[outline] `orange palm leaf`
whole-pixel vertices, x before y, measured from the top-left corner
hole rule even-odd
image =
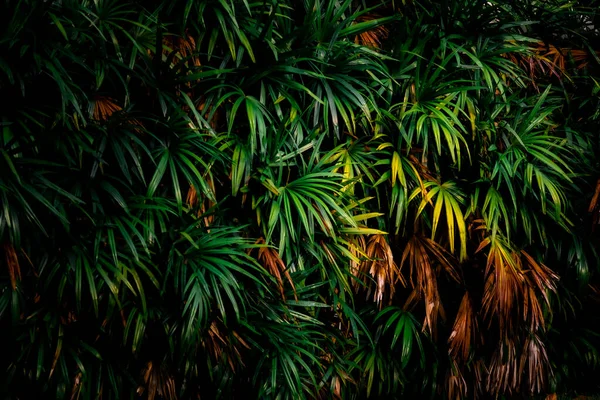
[[[454,324],[453,329],[449,337],[448,342],[450,347],[449,352],[454,359],[458,359],[464,362],[469,358],[470,351],[475,335],[478,331],[477,321],[473,307],[472,301],[468,292],[466,292],[463,297]]]
[[[423,300],[425,304],[425,320],[423,324],[423,330],[429,330],[430,333],[435,336],[438,316],[445,318],[444,311],[441,301],[437,283],[437,273],[435,268],[439,266],[445,270],[453,279],[460,280],[459,276],[451,261],[452,257],[449,253],[438,244],[429,238],[415,234],[408,242],[403,252],[400,267],[401,268],[408,262],[409,268],[410,283],[413,289],[405,304],[405,308],[412,308],[418,301]]]
[[[14,247],[11,243],[4,243],[3,248],[5,255],[6,265],[8,269],[9,276],[11,283],[12,289],[15,290],[17,286],[17,282],[21,280],[21,270],[17,254]]]
[[[355,38],[355,43],[368,47],[377,48],[381,47],[382,42],[388,37],[389,31],[385,26],[378,26],[373,29],[359,34]],[[366,14],[368,15],[363,15],[357,18],[355,23],[371,21],[382,17],[376,14]]]

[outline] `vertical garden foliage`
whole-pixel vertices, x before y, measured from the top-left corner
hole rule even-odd
[[[385,2],[304,0],[174,0],[170,1],[64,0],[1,0],[0,15],[0,392],[8,399],[367,398],[489,398],[506,395],[598,390],[598,348],[600,181],[600,39],[597,2],[424,0]]]

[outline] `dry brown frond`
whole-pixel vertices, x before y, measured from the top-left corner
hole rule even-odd
[[[531,308],[528,310],[524,310],[524,318],[526,318],[529,310],[531,320],[531,328],[534,332],[539,328],[545,329],[543,312],[537,296],[539,292],[548,306],[550,306],[549,291],[555,292],[557,288],[556,284],[559,279],[559,275],[543,264],[536,262],[526,251],[522,250],[521,253],[524,259],[523,268],[524,266],[524,273],[529,290],[525,299],[527,304],[531,304]]]
[[[545,321],[544,312],[540,303],[540,296],[549,304],[548,292],[556,290],[557,274],[543,264],[536,262],[524,249],[519,252],[512,249],[509,243],[496,237],[496,239],[486,238],[479,247],[479,251],[491,244],[488,254],[488,258],[486,270],[486,280],[482,303],[483,314],[491,324],[492,318],[496,318],[499,325],[501,342],[510,348],[513,339],[519,333],[513,328],[518,325],[514,318],[518,318],[529,323],[529,331],[534,333],[545,329]],[[488,379],[488,390],[490,385],[496,390],[505,390],[509,387],[516,388],[513,384],[515,378],[511,378],[510,386],[506,381],[491,383]],[[508,373],[506,369],[515,367],[504,362],[496,361],[494,372],[499,374]],[[541,349],[537,342],[527,342],[524,344],[532,349]],[[541,383],[537,377],[538,381],[530,380],[531,387],[538,387]],[[512,355],[513,350],[509,349],[507,354]],[[504,379],[499,376],[491,379]]]
[[[101,96],[97,96],[94,101],[93,118],[98,121],[104,121],[108,119],[114,112],[121,111],[122,107],[117,104],[115,100],[109,97]]]
[[[250,347],[236,331],[231,331],[231,335],[227,336],[222,330],[224,327],[220,320],[211,321],[211,324],[208,330],[208,334],[202,342],[202,344],[208,353],[212,356],[215,361],[220,362],[224,358],[233,372],[235,372],[236,366],[237,364],[244,366],[239,345],[249,349]]]
[[[528,383],[528,387],[530,394],[539,393],[545,388],[548,371],[552,376],[552,372],[546,351],[543,343],[539,336],[535,334],[530,334],[525,340],[520,360],[519,372],[519,376],[527,378]],[[527,370],[526,376],[522,374]]]
[[[205,343],[205,345],[213,356],[214,360],[219,360],[223,351],[222,345],[226,345],[227,343],[224,337],[220,333],[219,327],[215,321],[213,321],[210,326],[208,332],[208,339]]]
[[[508,57],[515,63],[519,65],[529,72],[530,77],[533,79],[537,76],[544,75],[553,75],[560,79],[563,77],[570,79],[567,71],[567,60],[571,59],[577,69],[586,68],[592,55],[588,51],[580,49],[564,48],[559,48],[551,44],[547,44],[540,42],[532,50],[531,55],[522,55],[509,54]]]
[[[452,256],[438,244],[429,238],[415,234],[408,242],[403,252],[400,267],[401,269],[408,261],[410,281],[413,291],[406,301],[405,308],[412,308],[419,300],[423,299],[425,303],[425,320],[423,324],[423,330],[428,330],[435,338],[437,323],[437,316],[445,317],[443,308],[438,290],[436,267],[441,267],[449,273],[452,278],[459,280],[458,274],[451,261]]]
[[[282,299],[285,300],[284,285],[282,278],[282,274],[284,275],[292,288],[294,292],[294,297],[298,300],[296,295],[295,286],[288,269],[286,267],[277,250],[271,247],[264,246],[258,249],[258,260],[264,268],[270,272],[274,276],[277,281],[278,286]],[[264,238],[259,238],[255,244],[265,244]]]
[[[196,43],[193,37],[189,35],[183,37],[172,35],[168,35],[163,38],[163,44],[166,49],[162,49],[166,56],[170,51],[175,52],[176,56],[173,59],[172,63],[175,65],[182,61],[185,63],[191,62],[194,66],[198,67],[202,65],[199,58],[196,54]]]
[[[142,395],[146,390],[148,400],[152,400],[158,396],[165,399],[172,400],[177,399],[175,384],[174,379],[163,366],[156,366],[153,361],[148,361],[142,373],[145,386],[140,385],[137,390],[137,394]]]
[[[18,281],[22,280],[21,279],[21,270],[17,254],[14,247],[11,243],[4,243],[3,248],[7,267],[12,289],[16,291]]]
[[[375,280],[375,287],[373,291],[372,285],[369,285],[367,297],[373,292],[373,298],[382,308],[383,304],[382,301],[387,290],[387,299],[392,300],[395,290],[395,286],[397,282],[405,284],[394,260],[393,254],[389,245],[384,235],[378,234],[370,237],[365,249],[365,253],[368,259],[363,261],[358,268],[360,275],[364,276],[368,273]]]
[[[452,358],[465,362],[468,360],[470,352],[471,346],[474,340],[474,336],[478,331],[477,320],[473,308],[473,304],[468,292],[466,292],[463,297],[455,320],[452,332],[449,337],[449,353]]]
[[[553,45],[546,45],[540,42],[534,50],[534,57],[536,58],[538,67],[542,73],[549,73],[559,78],[566,73],[566,55],[569,50],[567,49],[562,49],[558,48]],[[535,73],[534,69],[531,73]]]
[[[522,249],[521,254],[524,258],[526,262],[523,264],[528,267],[528,276],[533,285],[538,289],[545,292],[547,290],[556,291],[556,280],[557,282],[560,276],[543,264],[535,261],[532,256]],[[545,301],[549,304],[549,300],[546,294],[544,294]]]
[[[595,225],[600,225],[600,179],[598,179],[593,197],[592,198],[588,210],[589,213],[592,213],[592,230],[595,230]]]
[[[598,201],[600,197],[600,179],[598,179],[596,185],[595,191],[589,206],[588,211],[588,212],[592,212],[597,208],[599,204]]]
[[[342,398],[341,395],[341,381],[338,377],[334,377],[333,392],[333,398],[337,400]]]
[[[81,390],[81,384],[82,372],[78,372],[75,376],[73,382],[73,386],[71,390],[71,400],[74,400],[79,398]]]
[[[565,66],[565,56],[564,49],[559,49],[551,45],[547,45],[539,41],[535,47],[531,48],[531,52],[527,54],[517,53],[509,53],[501,55],[507,58],[524,70],[528,72],[534,87],[537,88],[535,81],[536,76],[553,75],[560,79],[563,77],[568,77]]]
[[[389,31],[385,26],[378,26],[371,30],[364,32],[360,34],[355,37],[355,43],[365,46],[375,48],[379,48],[384,40],[388,37]],[[361,16],[356,19],[356,23],[371,21],[382,17],[376,14],[367,14]]]
[[[473,361],[473,369],[472,367],[473,375],[472,381],[473,383],[473,398],[477,399],[479,395],[484,393],[485,386],[487,377],[489,376],[489,371],[483,359],[478,359]]]
[[[466,381],[458,364],[454,359],[452,363],[447,372],[446,379],[446,387],[448,391],[448,400],[459,400],[464,399],[467,395],[468,389]]]
[[[529,318],[529,326],[530,330],[535,331],[539,329],[545,329],[545,322],[542,308],[534,289],[530,287],[525,289],[524,288],[523,299],[523,319],[526,323]]]
[[[191,208],[195,207],[198,203],[198,197],[197,192],[194,186],[195,185],[190,185],[188,191],[186,198],[186,202],[189,207]]]
[[[489,367],[489,374],[487,380],[486,388],[489,393],[496,393],[507,392],[508,394],[517,389],[520,382],[520,378],[517,357],[517,353],[515,343],[510,339],[504,339],[498,343],[498,346],[492,357]]]
[[[512,330],[512,312],[514,308],[524,297],[523,292],[525,279],[523,275],[520,260],[508,245],[499,239],[486,238],[480,245],[477,252],[491,244],[487,259],[487,264],[485,274],[487,278],[485,283],[482,308],[485,316],[491,320],[492,316],[497,316],[500,327],[500,331],[505,335]]]

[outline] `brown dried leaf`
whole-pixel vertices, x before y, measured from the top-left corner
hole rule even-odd
[[[283,274],[293,290],[295,299],[298,300],[296,293],[295,286],[288,269],[286,267],[277,250],[271,247],[263,246],[258,249],[258,260],[264,268],[270,272],[275,278],[277,282],[279,290],[283,300],[285,300],[285,292],[282,274]],[[259,238],[255,244],[265,244],[264,238]]]
[[[504,339],[499,343],[497,348],[493,355],[489,365],[489,374],[487,380],[486,388],[489,393],[497,393],[504,392],[510,394],[517,389],[520,382],[520,378],[517,357],[516,347],[512,339]]]
[[[456,361],[452,361],[452,363],[447,372],[446,379],[446,385],[448,397],[449,400],[460,400],[466,398],[468,392],[467,383],[463,375],[462,371]]]
[[[101,96],[97,96],[94,102],[93,118],[98,121],[105,121],[115,112],[123,110],[116,102],[117,101],[109,97]]]
[[[525,262],[522,266],[530,267],[525,271],[527,282],[530,287],[539,291],[548,306],[550,306],[550,300],[548,296],[549,291],[556,292],[557,286],[557,281],[559,280],[559,276],[552,270],[543,264],[535,261],[526,251],[522,250],[521,254],[524,258]]]
[[[438,244],[429,238],[418,235],[414,235],[407,243],[403,253],[400,265],[400,269],[408,262],[410,281],[413,291],[405,303],[405,308],[410,308],[414,306],[417,301],[423,300],[425,303],[425,320],[423,326],[423,330],[428,330],[434,336],[436,335],[437,319],[438,315],[444,318],[444,311],[438,290],[437,281],[437,275],[435,267],[440,266],[455,280],[460,281],[459,276],[452,262],[452,256],[443,248]]]
[[[197,192],[194,186],[190,184],[186,198],[186,204],[191,208],[195,207],[198,203],[198,197]]]
[[[147,390],[147,399],[152,400],[156,397],[171,400],[177,399],[174,379],[163,366],[156,367],[153,361],[148,361],[142,373],[143,379],[145,384],[144,386],[140,385],[137,390],[137,394],[141,395]]]
[[[362,274],[368,273],[375,281],[375,287],[373,291],[370,285],[367,297],[373,292],[373,298],[381,307],[386,291],[388,292],[388,300],[392,300],[395,290],[395,286],[398,281],[404,284],[398,268],[394,260],[393,254],[389,245],[384,235],[371,235],[365,250],[368,259],[362,262],[359,269]]]
[[[490,324],[494,318],[498,321],[500,333],[501,346],[508,347],[506,351],[512,358],[512,351],[510,347],[518,333],[515,328],[522,325],[517,319],[527,322],[531,334],[545,330],[545,320],[544,311],[540,302],[542,297],[549,304],[549,291],[556,291],[557,274],[543,264],[538,262],[524,250],[519,251],[513,250],[510,244],[497,236],[491,240],[486,271],[486,280],[482,302],[483,315],[487,318]],[[488,381],[488,390],[491,386],[495,393],[499,390],[515,389],[514,378],[500,378],[501,373],[512,374],[514,360],[508,362],[506,358],[502,358],[502,362],[498,361],[491,367],[499,376]],[[531,375],[529,382],[532,390],[537,390],[544,383],[541,378]],[[524,345],[529,347],[529,351],[543,350],[543,344],[528,339]],[[527,362],[535,362],[536,366],[545,360],[545,353],[541,359]],[[512,369],[509,373],[506,368]]]
[[[520,303],[524,296],[523,292],[526,290],[525,279],[522,273],[521,260],[509,246],[509,244],[497,237],[490,240],[491,245],[488,254],[485,274],[487,278],[484,288],[484,293],[482,301],[482,308],[485,316],[490,320],[495,316],[498,320],[500,327],[501,335],[507,335],[512,329],[512,315],[515,305]]]
[[[369,31],[364,32],[360,34],[355,37],[355,43],[368,47],[377,48],[381,46],[383,40],[387,38],[389,34],[389,30],[384,26],[379,26]],[[355,23],[371,21],[382,17],[376,14],[367,14],[361,16],[356,19]]]
[[[588,209],[588,212],[592,212],[599,206],[598,201],[600,197],[600,179],[598,179],[596,186],[596,188],[593,196]]]
[[[163,38],[163,53],[166,55],[171,52],[175,52],[176,56],[172,58],[172,65],[176,65],[183,61],[186,64],[190,62],[196,67],[200,67],[201,63],[199,58],[196,54],[196,43],[193,37],[189,35],[183,37],[172,35],[168,35]]]
[[[18,281],[22,280],[21,279],[21,270],[18,257],[13,245],[10,243],[4,243],[3,248],[7,267],[12,289],[16,291]]]
[[[545,389],[546,383],[546,378],[548,374],[552,375],[552,372],[546,351],[543,343],[539,336],[535,334],[530,334],[525,340],[520,360],[519,371],[519,376],[525,377],[528,383],[528,387],[530,394],[538,393]],[[525,375],[523,373],[527,371]]]
[[[474,313],[472,301],[467,291],[463,297],[454,324],[453,329],[449,337],[448,342],[450,347],[449,352],[452,358],[465,362],[468,360],[472,343],[474,342],[474,336],[478,331],[477,321]]]
[[[226,329],[220,320],[213,320],[208,330],[208,334],[203,341],[202,344],[205,349],[213,358],[216,362],[226,361],[233,372],[235,372],[237,364],[244,366],[240,349],[237,345],[241,344],[244,348],[251,349],[247,342],[243,340],[239,334],[234,329],[227,334],[222,330]]]

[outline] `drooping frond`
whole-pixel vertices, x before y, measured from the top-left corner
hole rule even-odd
[[[3,247],[4,256],[6,268],[8,269],[8,273],[12,289],[15,290],[19,281],[21,280],[21,269],[17,253],[13,245],[9,243],[5,243],[2,247]]]
[[[114,113],[122,110],[122,108],[116,103],[114,99],[107,97],[100,96],[96,98],[94,102],[93,117],[94,119],[99,121],[106,120]]]
[[[380,25],[368,30],[367,30],[358,34],[355,39],[355,43],[360,44],[364,46],[375,48],[379,48],[384,42],[388,37],[389,33],[389,29],[384,25]],[[376,14],[367,14],[358,17],[355,21],[356,24],[362,23],[366,23],[374,21],[382,17]]]
[[[418,301],[423,301],[425,305],[425,319],[423,325],[423,329],[428,331],[434,335],[437,330],[437,319],[439,315],[444,318],[444,311],[438,288],[438,271],[440,268],[446,272],[451,277],[458,281],[459,277],[455,268],[451,261],[451,257],[440,245],[428,238],[417,235],[414,235],[407,243],[402,255],[400,266],[402,269],[408,263],[408,281],[413,289],[411,294],[406,301],[406,307],[413,307]]]
[[[498,236],[494,239],[488,238],[481,242],[478,252],[489,246],[486,270],[486,280],[482,305],[484,314],[487,318],[496,317],[500,326],[500,331],[504,338],[509,336],[517,324],[514,315],[518,315],[523,321],[528,321],[533,332],[544,328],[544,314],[539,301],[540,296],[548,303],[549,293],[556,290],[556,283],[558,276],[551,270],[542,264],[537,263],[526,251],[517,252],[503,239]]]
[[[472,347],[476,346],[477,337],[480,333],[479,332],[478,324],[475,312],[470,295],[467,291],[464,295],[459,307],[451,333],[448,340],[449,346],[449,353],[452,358],[466,362],[470,357]]]
[[[369,289],[367,296],[373,293],[373,300],[382,308],[384,298],[390,302],[394,296],[395,289],[398,284],[405,284],[394,259],[393,253],[384,235],[372,235],[369,239],[364,250],[365,258],[360,265],[357,271],[357,276],[362,277],[368,277],[374,281],[373,284],[366,282]]]
[[[295,293],[295,286],[290,274],[289,268],[287,268],[276,250],[265,245],[265,242],[263,238],[259,238],[256,244],[261,245],[258,249],[257,259],[266,270],[270,272],[272,276],[276,279],[278,288],[279,291],[283,300],[285,300],[285,290],[282,275],[284,276],[294,292],[297,301],[298,297]]]
[[[157,398],[164,398],[169,400],[173,400],[177,399],[175,382],[172,376],[159,364],[152,361],[148,361],[143,370],[143,380],[145,385],[138,387],[137,394],[141,395],[147,392],[147,398],[150,400]]]

